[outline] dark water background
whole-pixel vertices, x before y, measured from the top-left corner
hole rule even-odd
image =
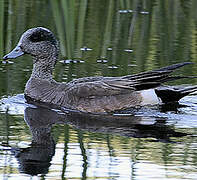
[[[91,116],[68,113],[63,114],[57,111],[53,111],[26,105],[23,96],[24,87],[31,73],[32,65],[31,57],[23,56],[6,64],[0,63],[0,95],[1,99],[0,114],[0,179],[29,179],[33,176],[43,179],[164,179],[197,179],[197,95],[193,94],[181,100],[182,107],[168,110],[164,109],[146,108],[142,109],[133,116],[129,114],[108,116]],[[100,75],[107,76],[120,76],[150,70],[172,64],[187,61],[196,63],[183,68],[176,72],[176,74],[197,76],[197,0],[179,0],[87,0],[69,1],[63,0],[0,0],[0,58],[14,48],[23,32],[32,27],[43,26],[53,31],[59,40],[61,48],[60,62],[58,63],[54,72],[54,78],[58,81],[67,82],[75,78]],[[197,84],[197,79],[175,81],[171,84]]]

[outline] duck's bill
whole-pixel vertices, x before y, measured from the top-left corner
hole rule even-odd
[[[24,53],[19,45],[17,45],[12,51],[3,57],[3,60],[12,59],[16,58],[23,55]]]

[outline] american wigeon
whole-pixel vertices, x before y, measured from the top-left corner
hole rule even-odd
[[[24,54],[30,54],[33,58],[33,70],[31,76],[26,85],[25,90],[25,97],[40,102],[52,104],[63,107],[88,112],[109,112],[132,107],[136,107],[161,103],[165,103],[177,101],[184,96],[196,90],[197,86],[185,88],[181,88],[165,86],[159,87],[163,82],[183,78],[179,76],[170,77],[170,74],[176,69],[188,64],[192,64],[189,62],[185,62],[154,70],[133,75],[129,75],[120,77],[86,77],[77,79],[67,83],[63,83],[57,82],[53,79],[52,72],[58,59],[59,49],[57,40],[51,31],[42,27],[37,27],[28,30],[22,35],[16,47],[8,54],[3,57],[5,59],[16,58]]]

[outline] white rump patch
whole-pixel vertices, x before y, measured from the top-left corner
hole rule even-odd
[[[156,94],[154,89],[150,89],[148,90],[144,90],[140,92],[142,97],[142,100],[141,105],[155,105],[161,103],[161,101]]]

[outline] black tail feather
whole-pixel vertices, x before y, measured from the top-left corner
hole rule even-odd
[[[159,87],[155,89],[155,91],[158,97],[161,98],[162,102],[165,103],[173,102],[177,102],[182,98],[187,95],[196,91],[197,91],[197,86],[191,86],[187,87],[179,86],[161,86],[163,87]]]
[[[155,70],[156,71],[161,71],[172,70],[172,71],[181,67],[186,66],[184,65],[195,64],[192,62],[182,62],[184,63],[179,63],[168,66]]]
[[[162,83],[169,82],[167,81],[172,81],[182,79],[188,79],[186,78],[190,79],[193,78],[197,78],[197,76],[168,76],[167,78],[162,80]]]
[[[184,63],[180,63],[172,65],[155,70],[132,75],[123,76],[122,79],[125,79],[133,81],[134,88],[136,88],[136,90],[142,90],[147,89],[154,88],[158,86],[162,83],[175,80],[186,78],[197,78],[197,77],[187,76],[170,76],[171,73],[175,70],[186,65],[193,64],[192,62],[182,62]]]

